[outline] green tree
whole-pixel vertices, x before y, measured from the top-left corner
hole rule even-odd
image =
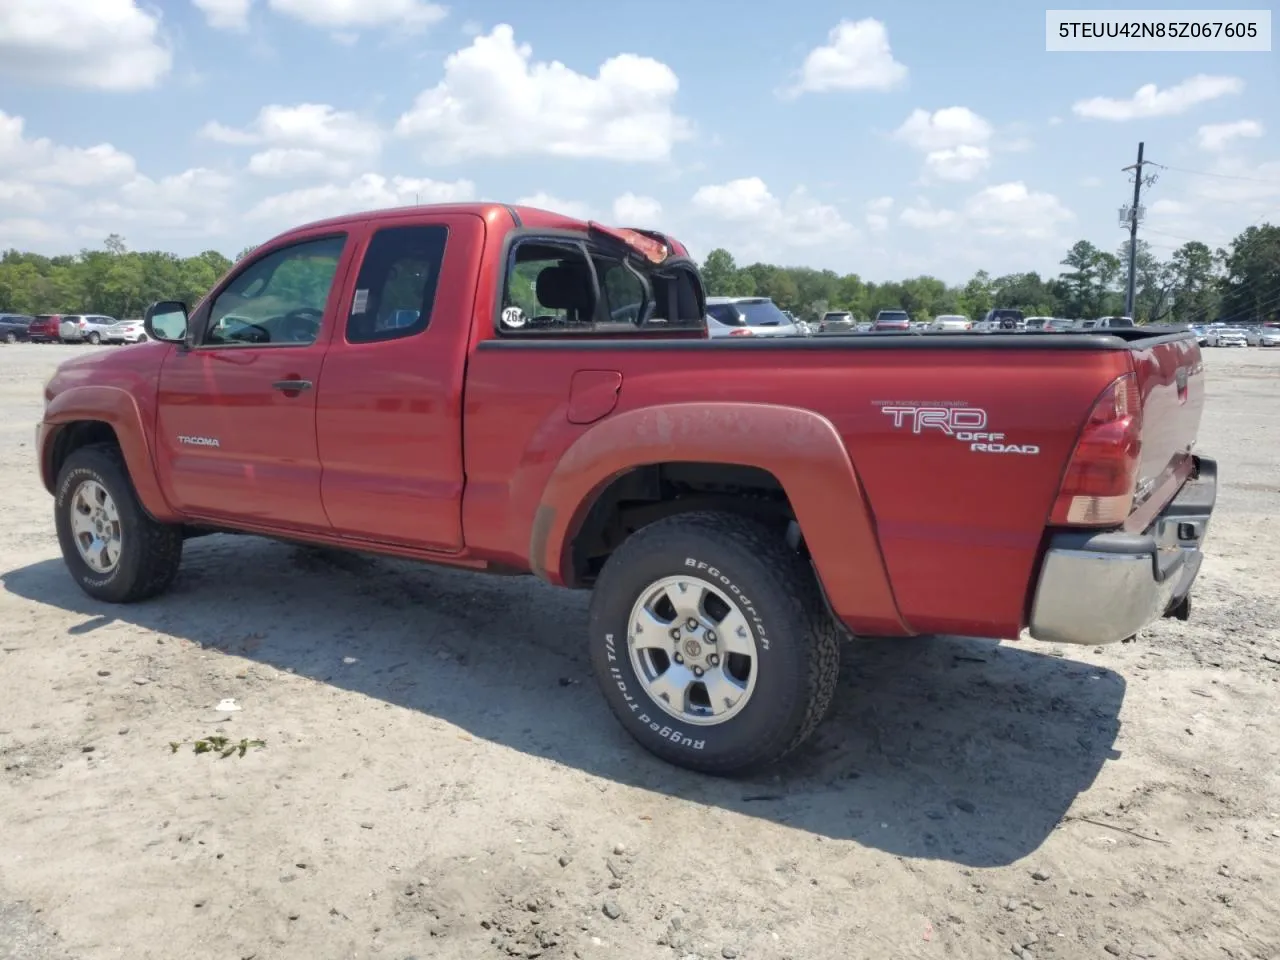
[[[1206,244],[1196,241],[1189,241],[1175,251],[1170,261],[1173,274],[1173,318],[1176,322],[1186,324],[1198,324],[1209,323],[1217,316],[1219,300],[1218,280],[1214,255]]]
[[[724,248],[716,248],[708,254],[701,269],[704,288],[709,296],[728,296],[733,285],[733,280],[738,271],[733,256]]]
[[[1224,273],[1220,283],[1223,317],[1233,322],[1270,320],[1280,315],[1280,227],[1269,224],[1249,227],[1235,238],[1227,249],[1218,252]]]

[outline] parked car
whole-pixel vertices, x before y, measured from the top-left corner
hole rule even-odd
[[[712,322],[708,324],[708,333],[714,338],[734,336],[764,336],[773,337],[798,335],[799,331],[769,297],[707,297],[707,312]]]
[[[1074,331],[1091,330],[1096,326],[1097,320],[1080,318],[1073,321],[1072,325],[1070,329]]]
[[[742,343],[707,342],[706,301],[696,263],[679,242],[519,206],[473,203],[362,212],[296,228],[253,249],[196,305],[162,301],[147,309],[147,334],[164,342],[66,360],[46,385],[33,462],[52,501],[57,538],[71,579],[96,602],[131,603],[163,593],[176,579],[185,538],[215,529],[373,552],[495,574],[532,574],[553,585],[592,590],[584,640],[603,695],[627,733],[667,762],[726,775],[781,759],[805,743],[833,704],[844,636],[962,635],[1090,645],[1123,641],[1165,615],[1186,619],[1218,487],[1215,461],[1193,454],[1205,401],[1205,369],[1192,335],[1117,331],[1115,344],[1080,338],[882,337],[866,350],[834,338],[750,337]],[[642,305],[630,333],[594,325],[618,300]],[[514,303],[527,315],[565,316],[561,326],[504,328],[500,317]],[[422,312],[416,325],[386,328],[379,320],[411,304]],[[266,588],[250,573],[229,585],[242,604]],[[504,655],[521,657],[518,609]],[[998,491],[999,510],[963,491]],[[249,326],[220,324],[231,311]]]
[[[933,320],[929,327],[930,331],[941,332],[961,332],[973,330],[973,323],[969,318],[962,315],[940,315]]]
[[[908,331],[912,328],[908,311],[900,310],[882,310],[877,313],[871,327],[872,332],[891,331]]]
[[[854,332],[858,326],[854,315],[847,311],[830,311],[825,313],[819,323],[819,333],[847,333]]]
[[[1207,347],[1247,347],[1247,342],[1246,332],[1242,327],[1214,326],[1209,329],[1207,337]]]
[[[1092,328],[1097,330],[1124,329],[1133,328],[1135,324],[1132,318],[1125,316],[1105,316],[1095,320]]]
[[[145,342],[149,339],[146,334],[143,320],[124,320],[110,326],[102,336],[102,341],[108,343],[134,343]]]
[[[86,342],[96,345],[104,340],[109,329],[119,322],[114,318],[102,315],[80,314],[63,316],[59,325],[59,336],[64,343]]]
[[[982,330],[989,332],[1023,330],[1027,327],[1024,315],[1020,310],[1008,308],[997,308],[988,311],[982,322]]]
[[[1055,333],[1066,332],[1072,329],[1073,323],[1072,319],[1058,318],[1041,318],[1039,329],[1045,332],[1051,332]],[[1032,318],[1028,318],[1028,328],[1031,329]]]
[[[1198,344],[1202,347],[1206,346],[1208,338],[1207,333],[1207,328],[1202,325],[1193,325],[1188,328],[1196,336]]]
[[[28,326],[28,337],[31,342],[38,343],[60,343],[59,328],[61,315],[37,315]]]
[[[0,340],[9,343],[29,340],[28,330],[33,318],[26,315],[6,313],[0,313]]]
[[[1251,326],[1246,333],[1246,340],[1249,345],[1263,347],[1280,346],[1280,323],[1265,323]]]

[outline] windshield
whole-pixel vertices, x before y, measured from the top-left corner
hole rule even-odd
[[[909,314],[905,311],[882,311],[877,315],[877,320],[881,322],[889,321],[898,322],[909,320]]]

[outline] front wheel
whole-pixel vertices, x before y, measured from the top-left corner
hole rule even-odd
[[[787,547],[782,534],[759,522],[731,514],[685,513],[658,521],[631,535],[607,561],[593,590],[589,622],[592,662],[608,703],[627,731],[646,749],[670,763],[700,772],[722,775],[742,774],[784,758],[807,740],[830,708],[839,672],[839,635],[821,599],[815,577],[805,560]]]
[[[147,514],[136,495],[120,450],[112,445],[91,445],[72,451],[59,473],[55,501],[55,525],[65,564],[81,589],[95,599],[115,603],[129,603],[153,597],[168,588],[178,571],[183,545],[182,528],[157,522]]]
[[[101,342],[101,337],[97,332],[93,332],[88,335],[88,342],[92,345],[99,345]]]
[[[12,344],[16,343],[18,340],[16,333],[12,332],[7,332],[5,339],[7,343]]]

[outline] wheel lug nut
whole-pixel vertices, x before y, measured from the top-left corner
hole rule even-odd
[[[677,640],[681,639],[681,630],[678,628],[672,628],[669,633],[672,639]]]
[[[690,618],[687,622],[687,627],[691,630],[695,630],[698,625],[696,619]]]
[[[699,677],[703,676],[704,671],[699,667],[696,666],[692,668],[692,672],[694,673],[695,677]]]
[[[715,632],[708,631],[705,636],[706,642],[714,644],[717,639]]]
[[[716,654],[711,654],[708,658],[708,664],[712,667],[716,667],[719,663],[719,658]]]
[[[678,664],[683,664],[683,657],[678,653],[674,655],[674,661]]]

